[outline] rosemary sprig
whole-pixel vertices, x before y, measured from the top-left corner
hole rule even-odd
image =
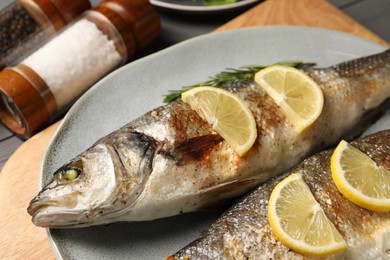
[[[203,85],[207,86],[211,86],[221,88],[227,88],[232,85],[238,83],[245,83],[253,81],[254,75],[260,70],[269,66],[261,65],[250,65],[248,66],[242,66],[238,69],[228,68],[224,71],[221,72],[210,78],[210,80],[193,85],[189,86],[183,86],[181,90],[173,90],[169,91],[168,90],[169,94],[163,96],[165,97],[163,101],[164,103],[168,103],[180,98],[182,93],[190,89]],[[301,68],[305,65],[311,66],[312,64],[303,63],[299,61],[295,61],[282,61],[271,65],[273,65],[282,65],[289,66],[297,68]]]

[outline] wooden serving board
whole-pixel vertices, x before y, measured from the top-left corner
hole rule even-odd
[[[34,136],[27,141],[13,154],[5,165],[0,175],[0,259],[55,259],[45,229],[36,227],[31,223],[31,219],[26,210],[30,200],[38,193],[38,178],[42,157],[47,146],[55,131],[60,126],[58,122]],[[246,27],[268,25],[301,25],[319,27],[337,30],[354,34],[378,43],[388,46],[388,43],[381,39],[336,8],[324,0],[270,0],[263,2],[217,29],[216,31],[228,30]]]

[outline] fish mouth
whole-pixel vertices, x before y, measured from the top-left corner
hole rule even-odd
[[[46,224],[50,223],[48,216],[48,212],[51,212],[47,209],[51,207],[57,208],[58,204],[59,203],[52,201],[45,201],[33,200],[27,209],[27,211],[32,217],[32,221],[35,225],[40,226],[46,226]]]
[[[48,228],[65,228],[81,226],[87,223],[80,222],[79,218],[75,218],[80,214],[78,212],[70,210],[66,207],[62,207],[56,202],[51,201],[47,202],[43,202],[37,201],[38,202],[31,203],[27,210],[32,217],[32,222],[37,226]]]
[[[52,201],[44,201],[34,200],[30,202],[30,204],[27,209],[27,212],[32,216],[36,215],[38,211],[44,210],[44,208],[52,206],[59,206],[58,202]]]
[[[27,209],[27,211],[32,217],[32,221],[35,225],[48,228],[53,227],[72,227],[81,223],[74,217],[80,214],[76,210],[72,210],[72,206],[76,205],[70,201],[64,202],[49,200],[45,200],[35,199],[30,202],[30,204]]]
[[[103,211],[99,208],[93,209],[89,208],[87,209],[77,204],[77,201],[73,199],[64,200],[62,201],[50,199],[35,198],[30,203],[27,209],[27,211],[32,217],[33,224],[40,227],[61,229],[64,228],[79,228],[99,224],[105,224],[106,219],[102,218]]]

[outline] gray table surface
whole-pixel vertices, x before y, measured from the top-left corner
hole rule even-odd
[[[162,30],[160,36],[152,46],[148,47],[139,57],[152,53],[182,41],[190,38],[210,32],[238,15],[245,10],[240,10],[235,12],[221,15],[209,16],[206,17],[197,15],[183,15],[167,12],[162,10],[158,10],[160,14],[162,23]],[[360,23],[390,43],[390,0],[328,0],[330,2]],[[0,124],[0,171],[8,159],[13,153],[23,142]],[[12,0],[0,0],[0,9],[14,1]],[[92,5],[95,6],[102,0],[91,0]]]

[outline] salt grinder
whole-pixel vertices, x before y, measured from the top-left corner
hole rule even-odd
[[[40,130],[56,117],[58,113],[65,110],[84,92],[97,81],[110,72],[127,62],[135,53],[148,45],[160,34],[160,20],[158,14],[148,0],[103,0],[100,5],[83,13],[80,18],[76,20],[68,26],[63,31],[17,65],[13,67],[8,67],[0,73],[0,118],[5,125],[22,139],[27,139]],[[112,86],[114,92],[116,86]]]
[[[20,60],[38,48],[46,41],[52,37],[67,24],[76,18],[85,11],[91,8],[89,0],[17,0],[10,4],[0,11],[0,71],[7,66],[11,66],[17,64]]]

